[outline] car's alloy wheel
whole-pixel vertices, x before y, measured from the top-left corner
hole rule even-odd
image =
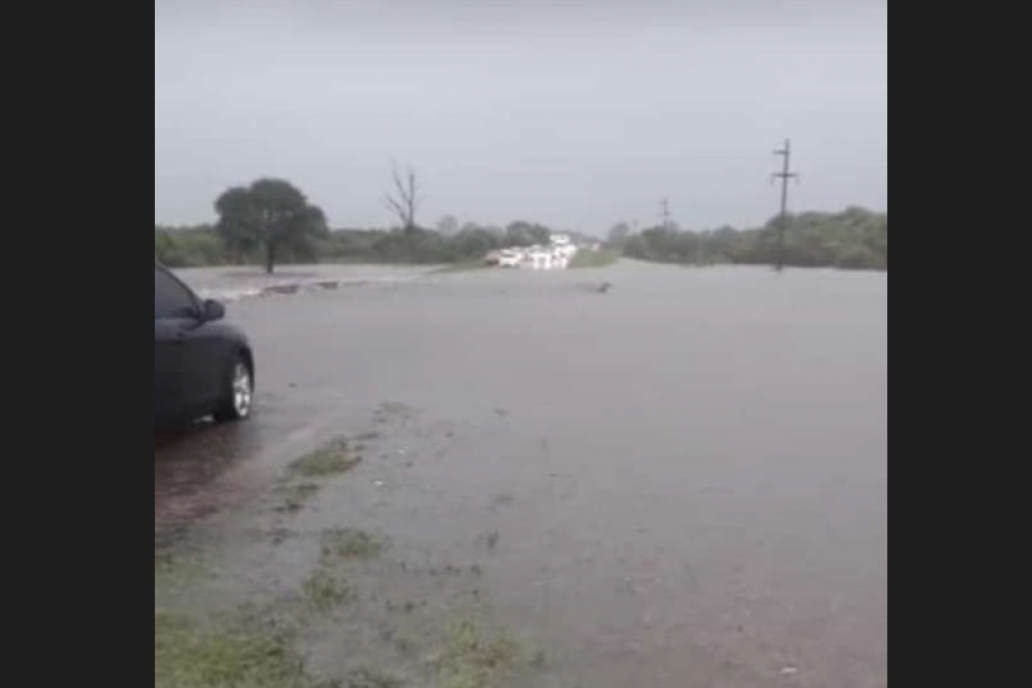
[[[252,410],[253,396],[253,382],[249,367],[244,360],[239,358],[234,362],[229,382],[229,386],[225,398],[224,407],[215,414],[216,419],[221,421],[232,420],[242,420],[248,418]]]

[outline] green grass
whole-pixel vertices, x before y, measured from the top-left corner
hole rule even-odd
[[[290,475],[310,479],[328,477],[344,473],[350,470],[362,461],[362,457],[353,453],[346,440],[337,440],[324,447],[298,459],[290,465]]]
[[[321,539],[321,548],[323,561],[342,560],[368,560],[377,558],[386,550],[388,543],[384,540],[360,530],[341,528],[336,528],[323,531]]]
[[[310,685],[310,678],[305,674],[302,659],[294,650],[292,633],[242,616],[217,620],[200,620],[177,613],[155,609],[155,688],[285,688]]]
[[[212,575],[210,567],[199,557],[194,555],[176,554],[169,552],[155,552],[155,591],[178,591],[202,582]]]
[[[347,580],[325,569],[318,569],[302,584],[302,594],[309,609],[318,612],[326,612],[348,601],[352,595],[350,587]]]
[[[445,634],[438,674],[439,688],[493,688],[519,668],[529,663],[519,642],[505,634],[487,635],[483,629],[471,622],[462,622],[451,626]]]
[[[617,252],[605,249],[599,251],[581,250],[576,253],[569,265],[570,268],[593,268],[606,267],[614,264],[619,260],[620,256]]]
[[[291,484],[278,488],[277,492],[282,495],[283,499],[276,507],[276,511],[283,513],[293,513],[301,510],[314,495],[317,494],[320,488],[317,484],[308,482]]]

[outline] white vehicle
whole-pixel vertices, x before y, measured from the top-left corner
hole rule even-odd
[[[541,249],[533,249],[529,255],[532,269],[539,270],[549,270],[553,268],[553,254],[549,251]]]

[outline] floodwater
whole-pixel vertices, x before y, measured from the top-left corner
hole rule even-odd
[[[302,288],[329,285],[334,287],[397,284],[417,279],[426,273],[426,269],[405,266],[389,267],[354,265],[291,265],[279,267],[271,276],[260,268],[246,267],[192,268],[177,271],[178,275],[185,280],[203,297],[231,301],[260,295],[264,289],[289,286]]]
[[[866,688],[887,685],[887,281],[885,274],[790,270],[663,267],[624,262],[610,268],[559,272],[481,271],[403,280],[369,281],[355,288],[244,300],[230,305],[230,317],[252,336],[257,358],[258,408],[252,421],[233,427],[204,427],[155,439],[156,536],[181,525],[192,539],[213,548],[225,573],[215,595],[236,600],[297,585],[312,563],[323,528],[346,526],[384,535],[392,544],[383,560],[353,573],[353,580],[370,586],[369,600],[418,598],[431,612],[399,620],[372,603],[357,605],[346,623],[327,623],[309,639],[312,660],[329,675],[374,659],[406,672],[404,657],[377,646],[377,638],[425,631],[436,617],[469,612],[546,650],[547,659],[523,685],[543,687],[648,688],[795,686]],[[363,463],[327,484],[308,506],[288,517],[272,509],[276,484],[291,459],[341,435],[367,437]],[[439,570],[476,572],[444,582],[428,582]],[[595,289],[603,280],[614,285],[605,295]]]

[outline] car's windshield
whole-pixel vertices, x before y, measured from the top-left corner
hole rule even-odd
[[[887,685],[887,82],[887,2],[581,1],[385,0],[381,2],[155,0],[155,260],[197,295],[157,268],[155,276],[155,686],[172,687],[683,688],[687,686],[872,688]]]

